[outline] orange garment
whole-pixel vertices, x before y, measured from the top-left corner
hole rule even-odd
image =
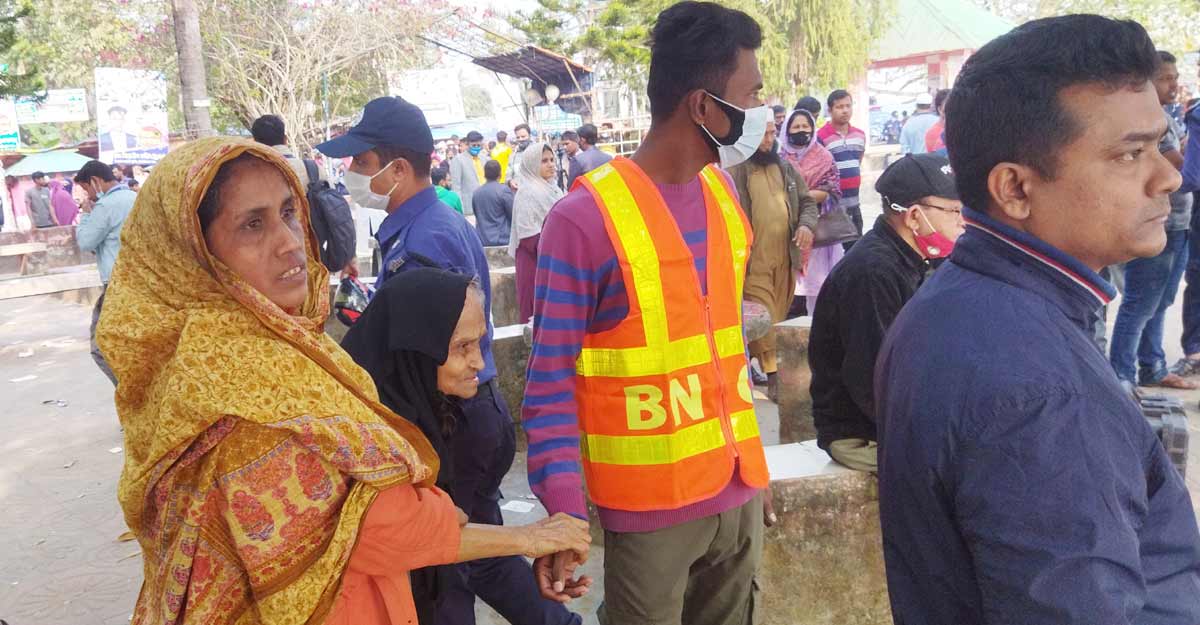
[[[452,563],[457,557],[461,535],[455,506],[445,492],[437,488],[424,488],[403,484],[380,491],[368,510],[342,580],[342,585],[328,625],[417,625],[417,616],[409,579],[409,571],[427,566]]]
[[[741,315],[745,271],[752,238],[751,229],[724,174],[711,165],[700,172],[707,215],[707,296],[701,290],[694,258],[671,213],[650,178],[632,160],[617,158],[577,179],[595,198],[614,248],[626,287],[631,293],[628,315],[613,329],[587,335],[575,369],[583,467],[591,499],[601,507],[630,511],[671,510],[713,497],[727,485],[736,465],[745,484],[759,488],[767,487],[768,474],[749,384]]]
[[[945,128],[944,117],[940,117],[934,125],[930,127],[925,136],[925,147],[928,152],[934,152],[945,147],[943,133]]]

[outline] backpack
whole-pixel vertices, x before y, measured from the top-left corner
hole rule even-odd
[[[340,271],[356,257],[356,228],[349,204],[341,194],[330,188],[327,182],[321,180],[316,163],[305,158],[304,163],[309,182],[306,191],[307,198],[310,208],[310,222],[318,240],[321,262],[331,271]]]

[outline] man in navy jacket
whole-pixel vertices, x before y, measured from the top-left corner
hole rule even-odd
[[[982,47],[964,66],[949,101],[945,137],[968,224],[949,261],[915,294],[891,327],[876,366],[882,527],[889,589],[895,622],[906,625],[1037,624],[1200,624],[1200,538],[1187,490],[1155,435],[1091,339],[1090,314],[1116,294],[1096,273],[1104,266],[1158,253],[1164,246],[1169,193],[1180,186],[1180,175],[1156,148],[1167,127],[1150,80],[1157,63],[1155,47],[1140,24],[1078,14],[1030,22]]]

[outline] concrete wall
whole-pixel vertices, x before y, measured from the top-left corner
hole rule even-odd
[[[491,291],[491,306],[492,320],[495,327],[499,327],[518,324],[521,320],[517,296],[515,267],[497,268],[490,269]]]
[[[812,399],[810,394],[811,374],[808,358],[809,335],[811,330],[811,317],[806,316],[789,320],[776,324],[779,390],[780,443],[786,443],[804,441],[817,438],[812,413]]]
[[[75,237],[76,226],[61,226],[49,228],[36,229],[29,231],[5,232],[0,233],[0,245],[10,245],[37,242],[45,243],[48,249],[44,252],[39,252],[28,255],[26,273],[41,273],[48,269],[53,269],[95,262],[95,254],[80,252]],[[0,257],[0,274],[14,274],[20,271],[21,259],[18,255],[13,257]]]
[[[489,268],[493,270],[503,268],[515,266],[515,259],[509,255],[507,246],[485,246],[484,249]]]
[[[493,337],[492,350],[498,373],[497,379],[502,394],[515,422],[520,422],[520,412],[526,380],[526,367],[530,352],[530,347],[523,336],[524,326],[520,325],[496,326]]]
[[[757,602],[763,624],[772,625],[891,625],[879,521],[877,480],[873,475],[850,470],[835,464],[811,441],[766,447],[777,523],[766,531],[762,563],[757,580],[761,590]]]

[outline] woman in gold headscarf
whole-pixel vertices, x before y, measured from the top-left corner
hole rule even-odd
[[[317,258],[303,190],[288,164],[267,147],[240,139],[214,138],[189,143],[168,155],[153,171],[123,229],[123,247],[110,284],[97,339],[117,377],[116,408],[125,432],[127,457],[117,493],[128,524],[142,546],[145,578],[133,617],[133,623],[399,623],[413,618],[406,571],[433,564],[510,554],[534,556],[570,549],[586,553],[586,523],[559,517],[521,528],[461,526],[449,497],[431,485],[439,461],[419,429],[379,404],[372,379],[321,331],[329,309],[328,274]]]

